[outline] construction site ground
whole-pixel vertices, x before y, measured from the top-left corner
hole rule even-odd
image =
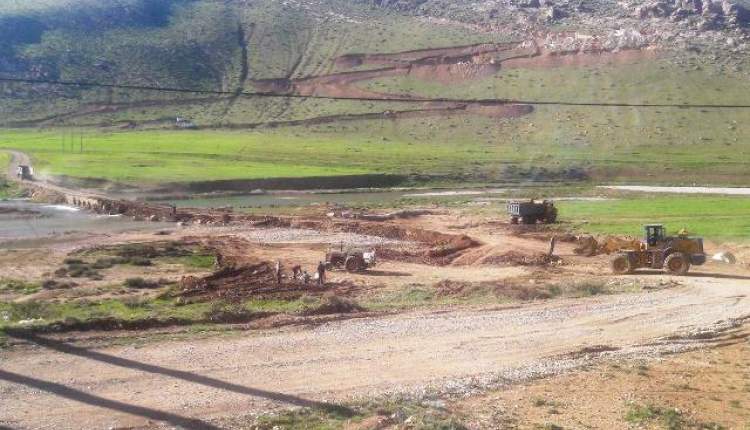
[[[543,390],[561,380],[572,387],[578,379],[609,372],[601,360],[650,361],[667,354],[714,347],[716,339],[740,329],[750,312],[750,273],[741,262],[735,265],[711,263],[682,278],[649,271],[619,278],[609,274],[608,256],[585,257],[574,255],[570,236],[539,226],[510,226],[503,220],[474,217],[447,209],[408,219],[377,222],[312,217],[295,219],[291,228],[277,225],[251,226],[238,222],[227,225],[193,223],[156,232],[146,230],[112,235],[80,235],[36,249],[0,251],[3,277],[40,282],[72,258],[107,255],[133,244],[196,250],[218,257],[219,265],[263,267],[280,259],[287,272],[296,264],[311,272],[330,246],[375,246],[384,256],[376,267],[363,273],[329,272],[328,287],[323,289],[286,279],[279,288],[267,279],[224,286],[214,267],[194,268],[156,254],[149,268],[117,265],[104,271],[104,280],[77,279],[74,287],[23,294],[4,291],[5,302],[69,302],[156,297],[169,291],[179,296],[182,276],[193,276],[194,285],[213,285],[202,295],[185,295],[188,300],[222,300],[232,291],[244,291],[237,300],[303,300],[332,294],[360,307],[343,313],[273,312],[236,324],[169,326],[134,331],[92,326],[83,331],[58,330],[51,333],[15,326],[0,354],[1,425],[15,428],[137,428],[166,426],[215,428],[245,426],[228,418],[247,417],[247,425],[260,415],[300,406],[340,405],[393,398],[461,400],[452,404],[457,414],[472,412],[461,421],[477,428],[504,428],[493,421],[495,405],[518,424],[543,420],[543,408],[531,407],[516,384],[553,376],[531,384],[529,390]],[[572,392],[555,402],[572,406],[559,420],[585,420],[576,403],[591,394]],[[148,279],[166,278],[163,287],[145,290],[123,287],[122,283],[137,274]],[[552,234],[558,235],[554,259],[545,258]],[[592,428],[627,427],[627,421],[615,425],[591,424]],[[606,370],[579,372],[592,364]]]

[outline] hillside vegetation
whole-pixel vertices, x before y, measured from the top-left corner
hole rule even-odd
[[[710,15],[691,12],[682,20],[650,15],[644,20],[644,5],[598,2],[577,9],[555,3],[511,2],[505,9],[487,2],[324,0],[299,1],[115,0],[49,0],[34,2],[4,2],[0,7],[0,75],[33,79],[95,82],[219,91],[215,94],[0,83],[0,123],[13,131],[0,134],[0,147],[27,150],[45,173],[134,183],[322,176],[376,173],[410,175],[432,181],[585,180],[636,182],[746,184],[750,151],[747,141],[750,109],[611,108],[539,106],[513,110],[479,105],[388,101],[391,97],[540,100],[544,101],[676,104],[741,104],[750,98],[743,9]],[[60,142],[72,133],[86,135],[83,151],[65,151]],[[365,98],[361,100],[286,98],[286,94]],[[178,117],[197,130],[174,131]],[[276,92],[280,97],[250,97],[243,92]],[[531,48],[551,53],[533,58]],[[506,54],[503,43],[519,44]],[[505,62],[515,54],[524,58]]]

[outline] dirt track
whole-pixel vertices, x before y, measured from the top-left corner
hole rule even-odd
[[[147,417],[185,426],[185,416],[204,419],[266,410],[272,403],[305,405],[312,401],[339,399],[382,392],[401,391],[414,392],[428,386],[438,389],[460,388],[462,381],[476,387],[492,383],[499,376],[522,376],[549,370],[543,359],[597,345],[620,348],[643,343],[663,336],[750,314],[747,279],[717,279],[698,275],[684,279],[684,286],[648,293],[605,297],[507,308],[440,312],[424,311],[385,317],[338,321],[317,327],[250,333],[231,339],[209,339],[197,341],[167,341],[138,348],[130,346],[88,350],[50,344],[33,354],[27,351],[3,352],[0,389],[4,399],[0,423],[21,428],[99,428],[144,425]]]

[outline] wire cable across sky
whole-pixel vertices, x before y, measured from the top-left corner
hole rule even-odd
[[[676,103],[632,103],[585,101],[526,100],[518,99],[472,99],[450,98],[435,98],[411,96],[358,97],[296,94],[292,93],[232,91],[209,90],[188,88],[165,87],[142,85],[118,84],[78,81],[47,80],[35,79],[0,77],[0,82],[34,85],[42,84],[69,87],[119,89],[124,90],[198,94],[253,97],[264,98],[309,99],[343,101],[356,101],[398,103],[445,103],[468,104],[501,105],[567,106],[576,107],[612,107],[635,108],[668,108],[691,109],[750,109],[750,104],[706,104]]]

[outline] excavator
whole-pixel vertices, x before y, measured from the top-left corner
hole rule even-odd
[[[620,249],[611,262],[612,271],[616,274],[629,274],[640,268],[663,269],[672,274],[679,275],[685,275],[693,265],[703,265],[706,261],[706,255],[703,248],[703,238],[689,237],[687,230],[682,229],[676,236],[667,236],[664,226],[660,224],[651,224],[644,226],[645,234],[645,239],[629,249]]]

